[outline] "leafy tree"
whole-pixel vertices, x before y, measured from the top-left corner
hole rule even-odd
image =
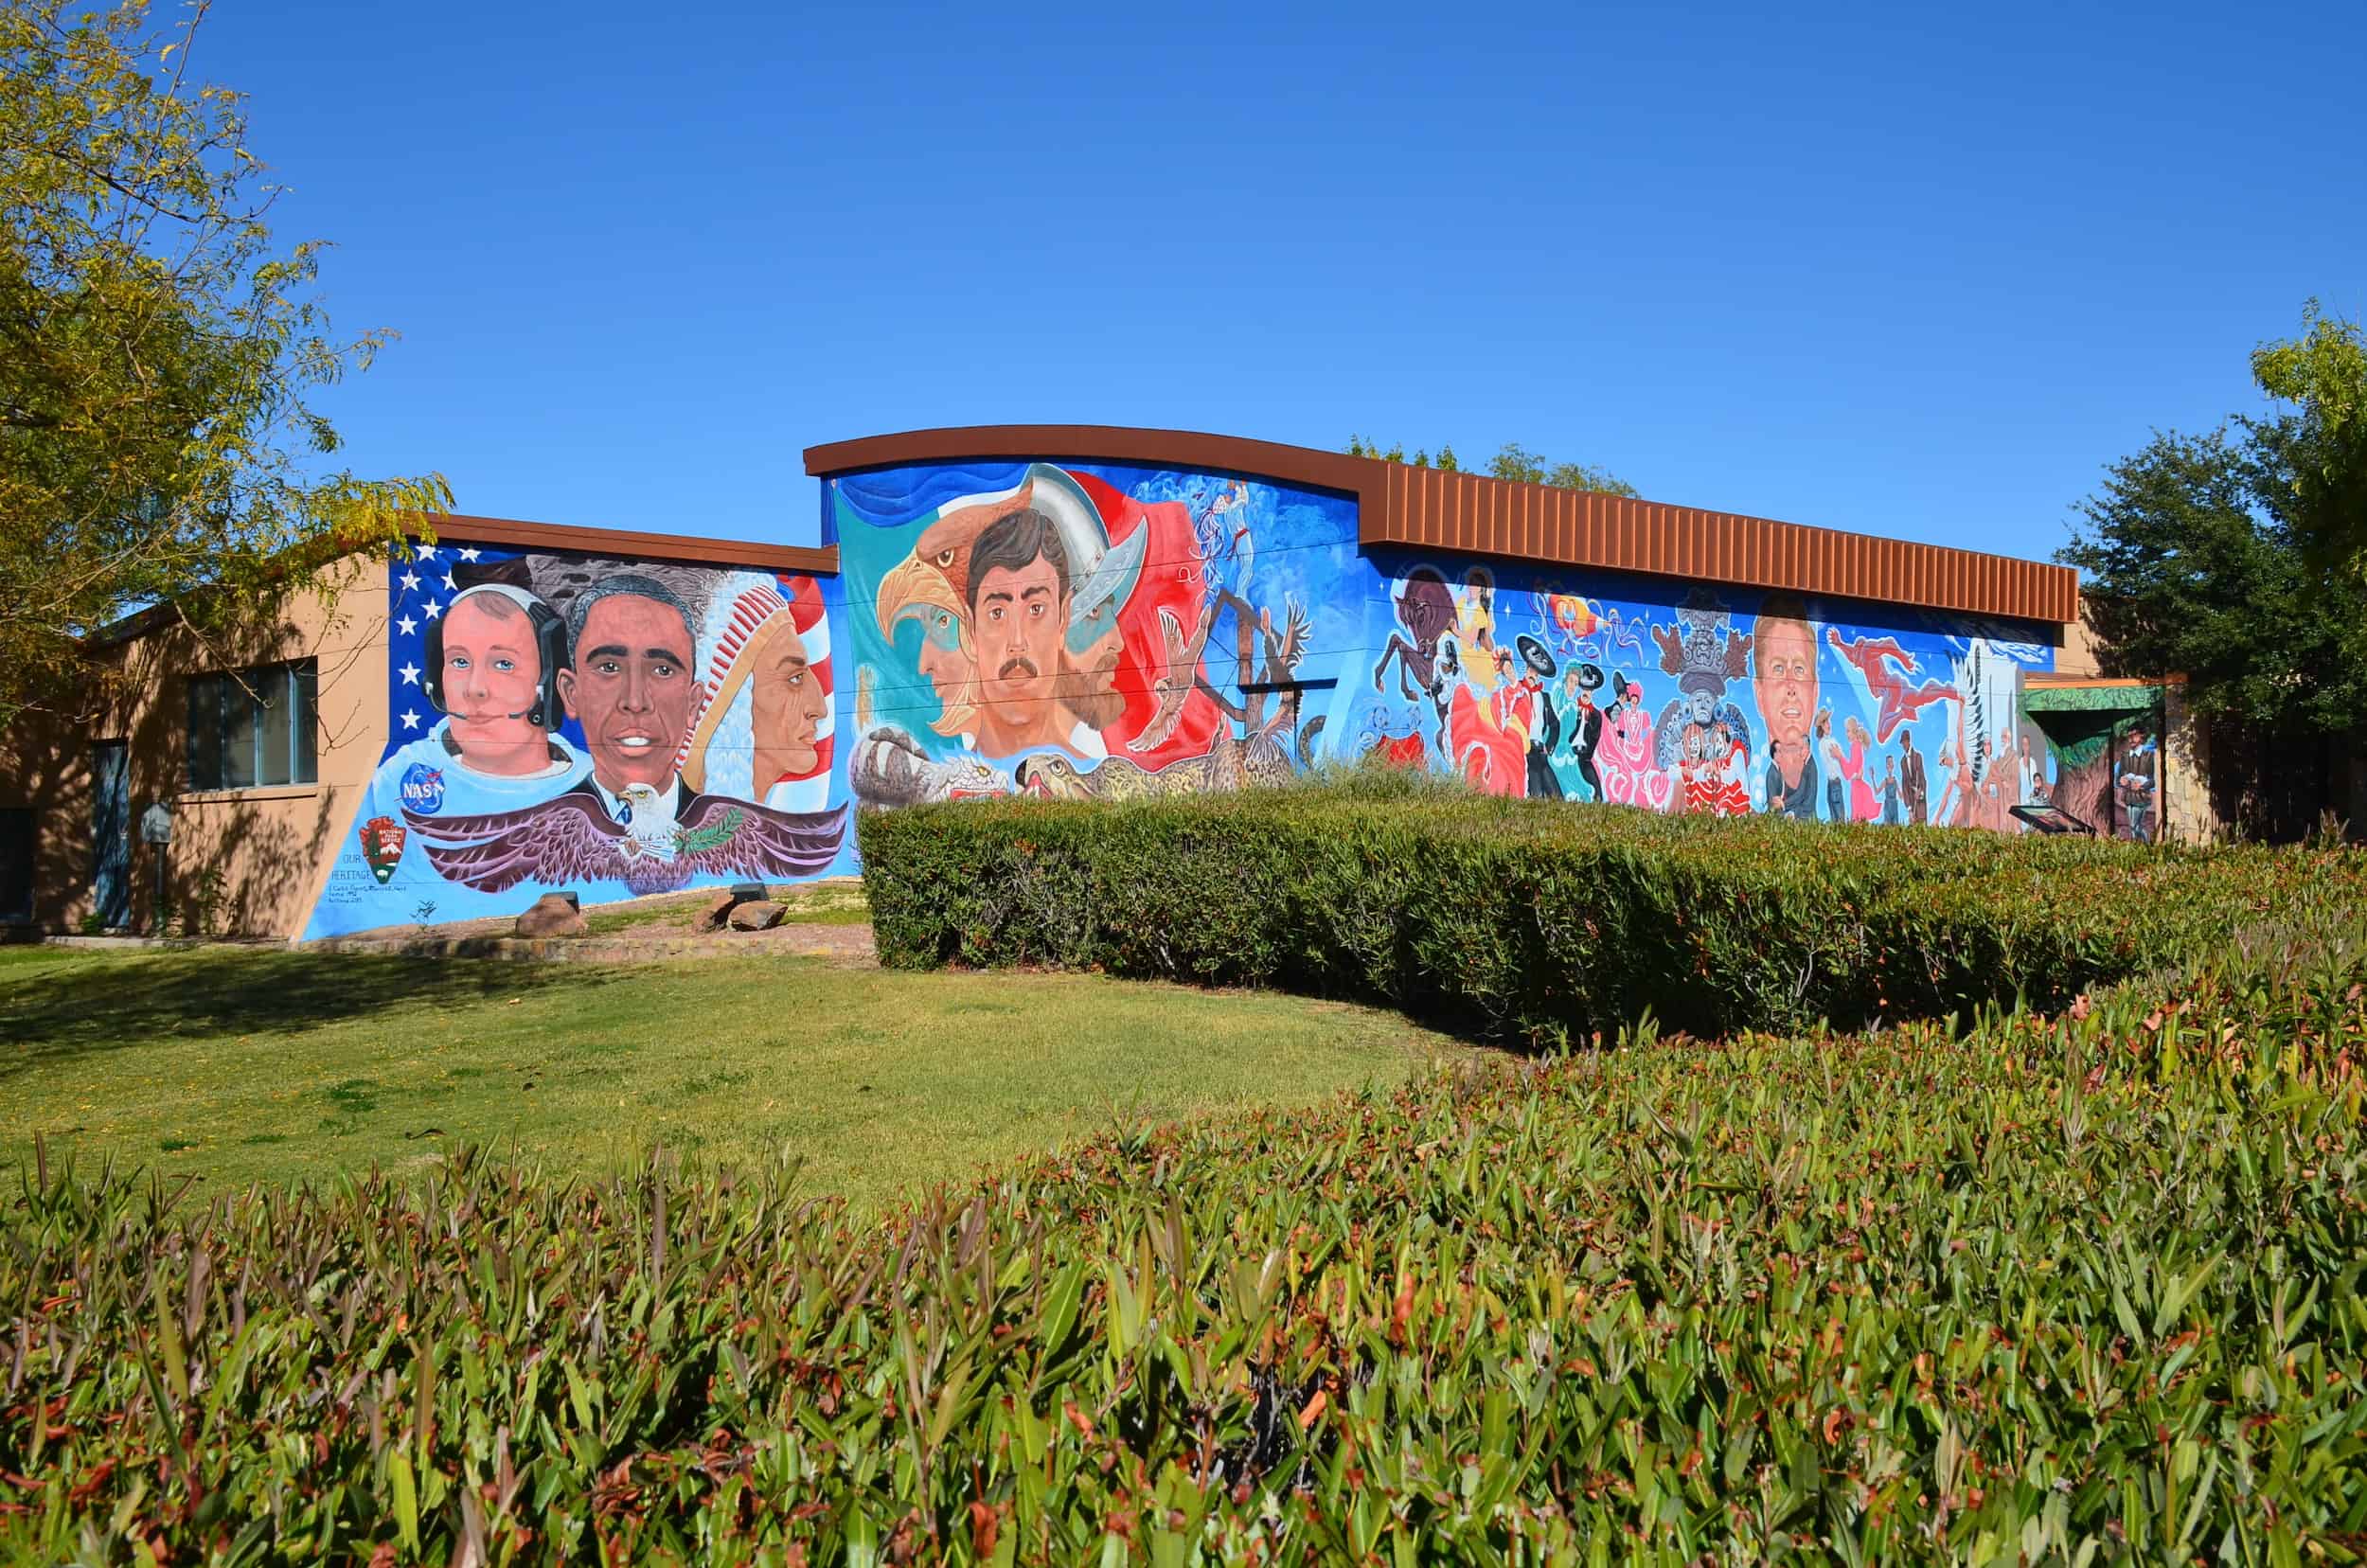
[[[447,510],[451,493],[440,476],[375,480],[332,466],[338,434],[307,401],[316,389],[367,365],[389,333],[336,339],[313,294],[321,244],[276,245],[267,221],[276,189],[249,148],[243,96],[187,74],[203,2],[173,27],[154,27],[145,0],[0,0],[0,717],[77,690],[80,639],[134,608],[164,600],[201,633],[320,579],[321,568],[347,549],[399,537],[407,515]]]
[[[2143,678],[2181,671],[2198,712],[2227,715],[2269,731],[2349,729],[2367,704],[2367,588],[2355,574],[2329,568],[2309,547],[2295,520],[2298,500],[2291,454],[2307,443],[2299,417],[2238,423],[2202,436],[2160,433],[2145,449],[2108,467],[2102,488],[2076,508],[2083,521],[2056,559],[2082,569],[2088,614],[2107,673]]]
[[[1507,442],[1487,464],[1487,472],[1496,478],[1522,483],[1543,484],[1547,478],[1547,462],[1542,456],[1515,442]]]
[[[1516,443],[1506,443],[1489,462],[1488,471],[1496,478],[1577,490],[1587,490],[1633,498],[1640,493],[1606,470],[1579,462],[1554,462]]]
[[[1581,463],[1564,461],[1555,463],[1548,470],[1544,483],[1555,488],[1590,490],[1628,498],[1641,498],[1639,490],[1603,468]]]
[[[1486,470],[1492,477],[1517,482],[1549,485],[1558,488],[1592,490],[1630,498],[1639,498],[1639,491],[1606,470],[1579,462],[1554,462],[1516,443],[1506,443],[1488,463]],[[1352,436],[1347,448],[1349,454],[1397,462],[1407,461],[1402,446],[1395,445],[1386,450],[1360,436]],[[1447,471],[1459,472],[1462,466],[1449,444],[1441,448],[1435,466]],[[1432,466],[1426,451],[1418,451],[1412,462],[1417,467]]]
[[[2262,444],[2277,450],[2284,467],[2296,535],[2318,562],[2367,575],[2367,341],[2358,321],[2326,316],[2315,299],[2305,306],[2302,336],[2265,345],[2251,357],[2254,379],[2263,391],[2292,408],[2275,419],[2245,421]]]

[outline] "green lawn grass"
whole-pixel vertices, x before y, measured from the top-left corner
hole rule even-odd
[[[228,950],[122,953],[33,948],[0,950],[0,1159],[29,1159],[37,1132],[56,1157],[123,1162],[224,1183],[322,1179],[343,1170],[418,1168],[464,1141],[517,1149],[557,1167],[599,1170],[661,1143],[699,1161],[739,1163],[783,1155],[803,1161],[805,1183],[868,1206],[1125,1120],[1182,1118],[1235,1106],[1304,1103],[1344,1087],[1392,1081],[1457,1046],[1390,1013],[1275,994],[1220,993],[1060,973],[899,973],[774,956],[610,968]]]

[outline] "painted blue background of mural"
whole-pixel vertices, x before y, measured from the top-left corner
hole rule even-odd
[[[311,938],[414,921],[442,922],[514,913],[553,889],[575,890],[586,903],[745,880],[787,881],[853,869],[830,650],[832,580],[735,569],[519,552],[447,540],[389,562],[387,742],[305,933]]]
[[[2010,807],[2044,796],[2053,771],[2044,739],[2018,712],[2022,673],[2052,668],[2053,650],[2033,629],[1886,606],[1808,604],[1747,590],[1666,584],[1630,576],[1357,550],[1354,502],[1241,477],[1051,461],[914,467],[826,481],[825,499],[846,575],[847,641],[859,671],[851,787],[859,798],[886,804],[1013,791],[1104,798],[1236,785],[1320,760],[1367,757],[1461,774],[1489,791],[1725,814],[1779,810],[1820,820],[1943,822],[2018,830]],[[1118,597],[1107,622],[1066,601],[1055,616],[1076,633],[1041,661],[988,618],[970,555],[1016,511],[1048,508],[1089,566],[1069,576]],[[996,722],[1005,704],[1033,716],[1024,723]],[[1139,555],[1105,569],[1139,535]]]

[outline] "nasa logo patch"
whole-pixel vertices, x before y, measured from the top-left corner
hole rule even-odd
[[[401,800],[406,809],[418,814],[434,814],[439,811],[445,798],[445,787],[442,771],[420,762],[408,767],[402,776],[400,788]]]

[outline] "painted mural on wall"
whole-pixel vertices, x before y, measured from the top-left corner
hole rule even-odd
[[[2011,809],[2046,800],[2056,769],[2044,738],[2018,708],[2023,673],[2051,668],[2054,650],[2027,629],[1906,609],[1835,608],[1743,589],[1651,585],[1637,578],[1358,552],[1354,501],[1241,477],[1044,461],[901,469],[830,480],[825,497],[840,543],[857,690],[849,782],[859,802],[894,805],[1024,791],[1056,797],[1114,799],[1275,780],[1318,760],[1361,757],[1455,773],[1486,792],[1715,815],[1773,812],[1824,821],[2022,828]]]
[[[1367,640],[1377,648],[1344,728],[1361,756],[1454,772],[1488,793],[1620,804],[1661,811],[1729,816],[1771,811],[1816,821],[2022,829],[2011,808],[2044,801],[2053,772],[2044,738],[2018,710],[2022,674],[2052,668],[2053,649],[2020,629],[1898,608],[1874,627],[1789,596],[1724,587],[1680,588],[1660,602],[1633,597],[1637,579],[1407,560],[1386,563],[1385,597],[1372,608]]]
[[[846,807],[832,786],[837,740],[829,617],[822,583],[809,577],[511,551],[444,541],[389,563],[388,743],[310,924],[309,935],[514,913],[552,889],[572,889],[589,902],[745,880],[792,880],[846,868],[852,858]]]
[[[838,579],[438,543],[389,567],[387,745],[307,932],[312,935],[516,913],[546,890],[568,888],[591,902],[743,880],[781,881],[855,869],[848,810],[1008,793],[1109,801],[1278,781],[1320,761],[1362,758],[1453,773],[1492,793],[1713,815],[1774,812],[1824,821],[2020,828],[2012,808],[2091,788],[2093,760],[2057,752],[2020,709],[2022,676],[2052,667],[2052,650],[2024,629],[1912,610],[1827,606],[1747,590],[1359,550],[1354,500],[1240,476],[1045,460],[916,467],[832,478],[823,493],[844,569]],[[2129,830],[2150,829],[2140,738],[2110,756]]]
[[[2044,687],[2025,694],[2024,709],[2045,731],[2054,775],[2048,791],[2050,801],[2104,835],[2150,842],[2162,834],[2161,787],[2162,776],[2161,688],[2097,685]]]
[[[890,806],[1024,791],[1059,797],[1115,799],[1282,780],[1316,757],[1335,676],[1314,668],[1319,650],[1329,666],[1358,634],[1369,569],[1357,555],[1353,502],[1237,477],[1037,461],[906,469],[842,478],[830,484],[857,682],[849,783],[858,802]]]

